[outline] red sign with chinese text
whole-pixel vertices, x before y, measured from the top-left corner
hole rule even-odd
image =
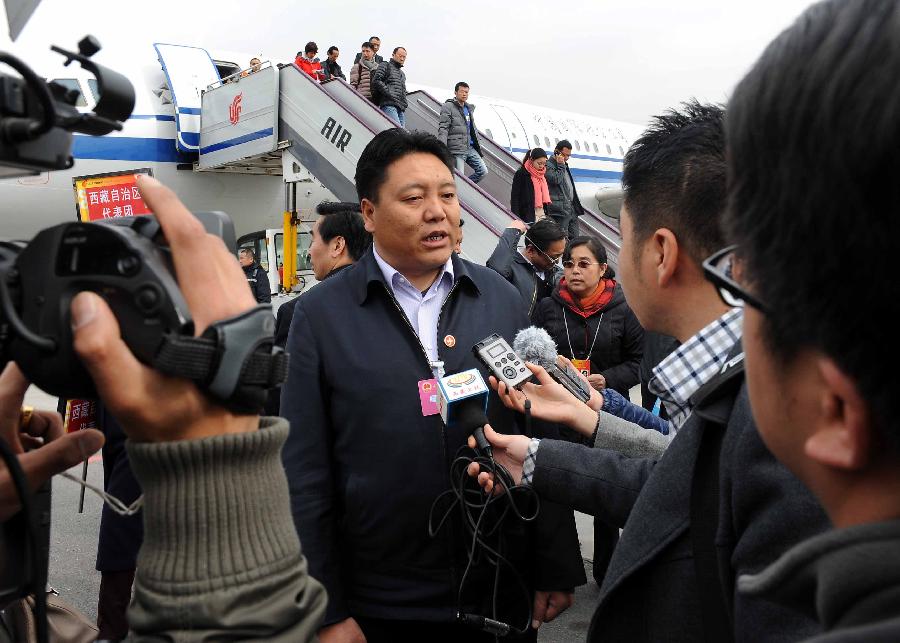
[[[148,214],[152,213],[142,199],[136,185],[135,174],[120,175],[76,180],[76,188],[81,221],[93,221],[111,218],[116,218]]]

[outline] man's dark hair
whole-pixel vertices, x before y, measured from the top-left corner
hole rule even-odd
[[[250,248],[241,248],[238,254],[244,254],[250,257],[254,264],[257,260],[255,252]]]
[[[318,53],[318,47],[316,43],[311,41],[306,44],[304,51],[305,54],[312,53]]]
[[[552,219],[546,217],[530,226],[524,236],[526,246],[533,246],[544,252],[546,252],[550,245],[555,242],[566,238],[566,235],[562,228]]]
[[[900,315],[900,299],[892,283],[900,229],[900,85],[896,82],[900,69],[900,3],[877,0],[831,1],[814,5],[772,43],[735,90],[726,120],[729,151],[729,187],[726,230],[740,248],[745,274],[770,312],[765,315],[765,334],[774,355],[786,362],[806,348],[827,354],[855,382],[887,440],[900,452],[900,415],[896,407],[896,369],[900,359],[900,338],[896,325]]]
[[[570,261],[573,249],[585,245],[599,263],[608,263],[607,252],[605,246],[596,238],[584,236],[579,236],[571,240],[566,247],[563,256],[563,261]],[[608,265],[603,277],[613,279],[615,274],[611,266]]]
[[[405,47],[401,46],[399,46],[394,48],[392,53],[395,55],[396,55],[399,50],[402,49],[406,50]]]
[[[369,41],[365,41],[367,42],[362,43],[361,48],[362,49],[373,49],[372,45]]]
[[[460,87],[464,87],[468,89],[469,87],[468,83],[467,83],[463,81],[459,81],[461,82],[457,82],[454,88],[454,93],[458,92],[458,91]]]
[[[357,164],[355,179],[356,191],[361,202],[364,198],[377,204],[380,188],[385,183],[388,167],[399,159],[413,153],[421,153],[432,154],[445,164],[452,176],[455,165],[446,146],[433,135],[417,131],[411,132],[398,128],[392,128],[379,133],[366,145]]]
[[[567,148],[571,150],[572,146],[571,142],[565,139],[564,139],[557,142],[553,152],[556,154],[560,153],[563,149]]]
[[[376,36],[371,36],[369,39],[370,44],[372,40],[378,40],[380,43],[380,37]]]
[[[708,256],[723,245],[721,223],[726,203],[726,177],[724,123],[724,109],[719,105],[703,104],[693,100],[683,104],[679,110],[671,110],[652,119],[650,126],[626,153],[623,164],[622,185],[625,193],[624,204],[630,216],[636,240],[643,241],[661,227],[673,231],[679,243],[698,266]]]
[[[366,229],[360,210],[359,203],[345,202],[322,202],[316,208],[317,213],[322,216],[319,223],[318,232],[323,241],[327,243],[339,236],[343,238],[346,244],[349,255],[354,262],[359,260],[372,244],[372,236]]]
[[[327,51],[327,55],[329,55],[334,51],[339,51],[339,47],[333,45],[329,47]]]

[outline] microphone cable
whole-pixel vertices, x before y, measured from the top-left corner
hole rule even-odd
[[[539,514],[540,500],[532,488],[516,484],[508,470],[491,456],[480,455],[463,445],[459,450],[450,468],[451,488],[445,491],[434,500],[429,512],[428,532],[430,537],[435,538],[454,513],[458,511],[467,536],[467,563],[460,581],[457,596],[457,619],[463,624],[493,634],[495,638],[509,634],[524,635],[530,629],[533,612],[533,604],[530,591],[515,566],[506,558],[502,527],[510,515],[525,523],[533,522]],[[494,567],[490,617],[463,612],[464,592],[472,567],[482,563]],[[511,575],[527,607],[527,617],[523,627],[517,628],[500,620],[498,612],[500,578],[503,567]],[[481,471],[493,474],[495,486],[500,483],[505,491],[501,493],[485,493],[469,475],[467,469],[472,462],[478,464]],[[449,500],[449,504],[436,522],[436,511]]]

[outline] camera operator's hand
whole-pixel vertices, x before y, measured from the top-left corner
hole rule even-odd
[[[33,492],[55,474],[62,472],[81,462],[99,449],[105,441],[102,433],[96,430],[88,429],[65,434],[62,421],[58,413],[49,411],[34,411],[25,427],[21,414],[22,404],[29,382],[14,363],[9,363],[0,376],[0,437],[18,457],[22,469]],[[0,463],[0,523],[6,520],[20,510],[19,498],[8,469]]]
[[[130,438],[137,441],[169,441],[200,438],[221,434],[253,431],[258,428],[258,416],[237,415],[215,404],[194,385],[186,380],[163,375],[139,362],[121,339],[118,322],[104,300],[94,293],[82,292],[72,301],[72,323],[75,349],[91,375],[101,397],[119,421]],[[157,217],[171,249],[178,283],[193,317],[196,335],[200,335],[213,322],[236,315],[257,305],[239,265],[220,239],[207,233],[200,222],[190,213],[173,192],[151,177],[138,177],[138,186],[145,202]]]
[[[561,423],[587,436],[593,435],[597,422],[597,413],[570,393],[558,383],[540,366],[526,362],[527,366],[537,378],[539,384],[525,383],[520,390],[508,389],[505,384],[491,375],[488,381],[506,407],[524,413],[526,399],[531,400],[531,412],[534,417],[547,421]]]

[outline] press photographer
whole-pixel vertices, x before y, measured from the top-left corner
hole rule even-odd
[[[138,560],[134,597],[129,617],[135,637],[165,637],[185,642],[235,636],[278,641],[313,640],[324,613],[326,598],[321,585],[309,577],[291,517],[286,482],[279,454],[289,428],[284,420],[270,418],[261,420],[250,404],[242,411],[229,408],[203,385],[181,377],[167,376],[139,361],[123,338],[123,331],[107,302],[95,292],[82,292],[72,300],[70,321],[74,350],[95,385],[99,396],[120,422],[129,438],[128,454],[144,492],[145,541]],[[176,279],[193,324],[193,342],[211,328],[230,338],[228,328],[257,308],[239,267],[221,239],[209,234],[171,191],[151,177],[137,178],[142,197],[156,215],[171,254]],[[34,486],[97,450],[103,439],[95,432],[89,431],[54,438],[18,459]],[[0,420],[6,444],[16,445],[15,434],[21,432],[20,405],[27,384],[16,366],[9,365],[0,380]],[[52,438],[60,433],[58,421],[38,412],[26,428]],[[17,495],[4,468],[1,497],[5,517],[15,511]],[[230,350],[221,343],[222,355]],[[21,445],[34,444],[29,437]]]

